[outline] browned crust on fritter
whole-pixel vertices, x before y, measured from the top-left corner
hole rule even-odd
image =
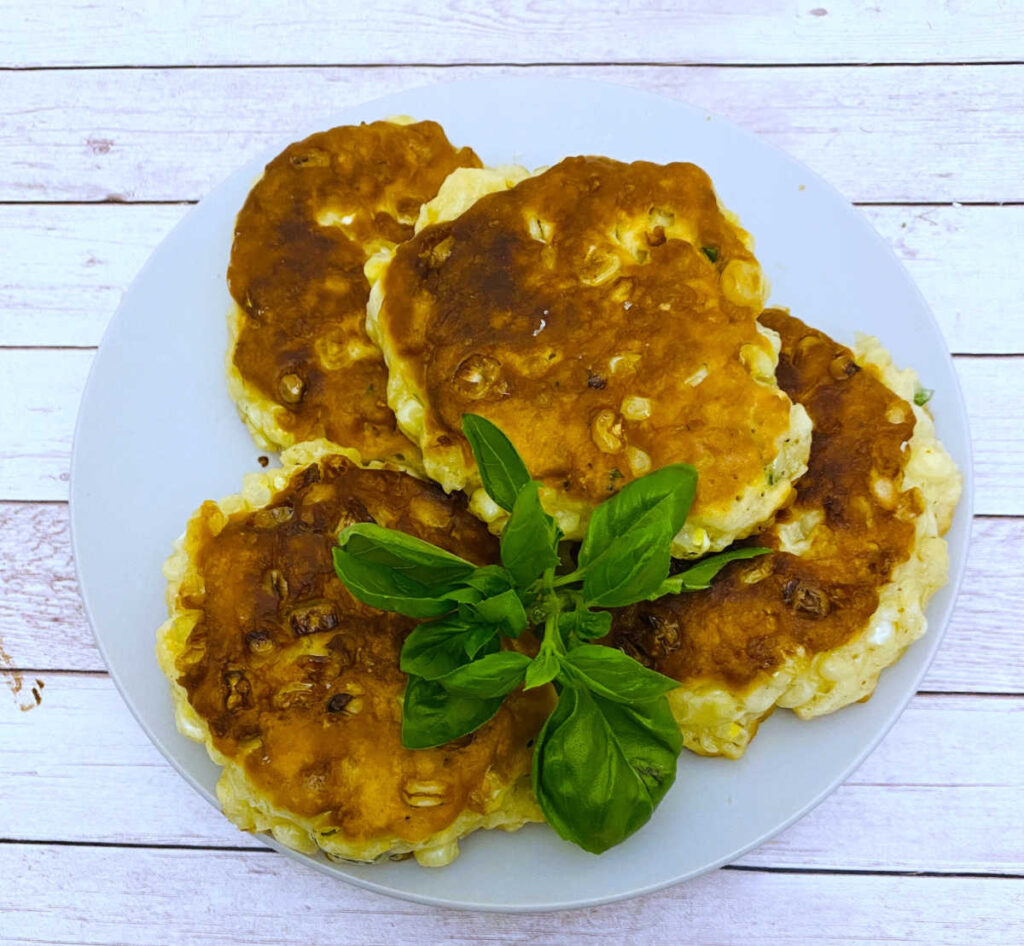
[[[422,450],[460,446],[466,468],[473,462],[459,427],[463,412],[478,412],[498,424],[518,447],[533,475],[566,496],[596,504],[641,472],[680,460],[695,464],[700,472],[698,505],[732,500],[749,482],[758,482],[778,451],[777,439],[790,423],[790,403],[769,385],[755,383],[740,357],[745,345],[771,357],[771,345],[756,329],[756,308],[731,303],[722,291],[723,270],[735,261],[756,262],[722,212],[706,173],[691,164],[620,163],[604,157],[571,158],[507,191],[484,196],[457,219],[427,227],[399,249],[384,276],[380,329],[386,334],[391,372],[407,373],[426,399]],[[650,400],[650,417],[630,417],[622,402],[631,396]],[[667,221],[688,222],[690,239],[666,238]]]
[[[808,471],[796,484],[796,500],[779,514],[774,525],[748,543],[776,548],[772,555],[730,565],[708,591],[668,597],[627,608],[616,615],[611,642],[680,682],[716,680],[738,689],[776,668],[801,648],[808,655],[835,649],[865,628],[895,567],[908,558],[914,544],[914,520],[923,510],[921,493],[916,488],[901,493],[898,488],[915,422],[912,408],[869,371],[857,367],[850,350],[781,310],[768,310],[761,319],[782,336],[782,349],[778,371],[779,383],[794,401],[804,405],[815,426]],[[780,529],[816,511],[824,520],[809,550],[799,556],[780,551]]]
[[[331,554],[337,530],[351,522],[372,520],[420,537],[479,563],[497,562],[496,542],[466,510],[464,500],[402,473],[362,469],[341,456],[330,456],[298,470],[265,507],[225,517],[216,503],[206,503],[190,523],[186,541],[201,579],[201,589],[182,589],[178,607],[200,613],[176,666],[191,705],[208,725],[215,749],[242,764],[251,783],[276,807],[316,820],[320,831],[335,829],[354,842],[383,837],[415,843],[449,826],[463,810],[483,812],[495,776],[508,783],[528,772],[531,752],[527,745],[546,714],[546,695],[514,694],[491,722],[469,738],[434,750],[404,750],[400,743],[401,702],[406,679],[399,669],[399,651],[415,620],[377,611],[355,600],[334,575]]]
[[[264,397],[284,408],[275,419],[292,443],[320,437],[358,450],[366,460],[411,453],[409,444],[398,431],[386,400],[386,370],[365,329],[365,309],[369,287],[362,268],[370,252],[383,243],[396,243],[409,238],[421,204],[434,197],[442,181],[454,168],[481,164],[470,148],[454,149],[437,123],[396,124],[377,122],[331,129],[292,144],[269,164],[238,214],[228,276],[229,288],[243,315],[232,359],[241,377]],[[325,214],[333,215],[334,224],[318,224]]]

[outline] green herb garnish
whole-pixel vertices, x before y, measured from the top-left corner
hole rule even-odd
[[[717,263],[719,256],[719,252],[717,248],[708,246],[702,247],[702,251],[711,263]]]
[[[934,390],[918,387],[913,397],[914,404],[918,406],[923,406],[928,403],[934,394]]]
[[[371,606],[424,620],[406,637],[399,666],[409,677],[403,705],[402,745],[412,749],[434,748],[471,733],[494,716],[511,690],[553,684],[560,699],[537,737],[532,768],[534,795],[558,835],[596,854],[619,843],[645,824],[674,780],[682,739],[666,697],[679,683],[647,668],[615,648],[588,643],[609,633],[614,608],[671,594],[704,589],[727,562],[763,554],[769,549],[742,548],[712,556],[670,577],[671,542],[683,525],[695,495],[697,472],[687,464],[674,464],[632,481],[596,508],[576,557],[558,552],[563,533],[541,505],[539,487],[508,438],[485,418],[467,413],[462,422],[487,494],[510,514],[500,540],[501,566],[478,566],[406,534],[363,522],[343,529],[333,552],[336,574],[355,597]],[[502,638],[515,639],[530,627],[541,641],[535,657],[502,647]]]

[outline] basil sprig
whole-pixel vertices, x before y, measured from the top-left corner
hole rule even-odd
[[[613,608],[666,595],[704,589],[727,562],[763,554],[769,549],[744,547],[712,556],[670,577],[671,542],[684,523],[695,496],[697,472],[687,464],[673,464],[633,481],[596,508],[575,559],[561,543],[563,533],[541,504],[540,487],[507,437],[487,419],[467,413],[462,420],[486,492],[509,515],[500,540],[501,565],[479,566],[406,534],[363,522],[342,530],[333,556],[337,575],[356,598],[372,606],[423,620],[405,639],[399,666],[409,676],[403,704],[402,745],[414,749],[435,747],[470,734],[494,717],[509,692],[553,684],[559,701],[536,739],[532,770],[533,791],[548,821],[562,837],[595,854],[619,843],[645,824],[674,780],[682,739],[666,698],[677,682],[645,667],[617,649],[589,643],[609,633]],[[501,642],[517,638],[529,627],[541,641],[533,658]]]

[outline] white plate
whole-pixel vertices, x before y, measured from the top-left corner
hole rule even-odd
[[[809,724],[782,710],[766,721],[742,762],[681,756],[677,782],[647,827],[624,844],[598,857],[583,852],[540,825],[515,833],[479,832],[463,842],[460,859],[442,870],[423,869],[412,862],[360,866],[292,855],[360,886],[414,900],[475,909],[542,910],[599,904],[657,889],[734,860],[800,817],[841,783],[881,739],[911,697],[938,646],[963,572],[971,512],[970,449],[965,408],[949,353],[928,307],[888,247],[836,191],[790,157],[732,125],[695,108],[622,87],[569,80],[506,78],[421,88],[337,112],[338,125],[403,113],[441,121],[454,143],[472,145],[486,163],[549,164],[571,154],[598,153],[622,159],[689,160],[710,171],[722,200],[756,237],[756,251],[773,286],[772,301],[847,343],[856,329],[879,335],[901,366],[912,365],[935,394],[932,403],[940,436],[965,475],[965,491],[950,534],[951,580],[929,606],[930,633],[884,676],[872,700]],[[74,552],[87,613],[113,678],[134,714],[162,753],[211,803],[218,771],[203,750],[175,730],[168,687],[154,660],[154,632],[165,616],[161,565],[188,517],[202,500],[237,492],[243,473],[257,469],[257,451],[226,393],[223,366],[229,296],[224,282],[235,214],[274,149],[252,161],[211,192],[160,245],[125,296],[103,339],[82,401],[73,455],[71,489]]]

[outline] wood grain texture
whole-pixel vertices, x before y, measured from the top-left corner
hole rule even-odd
[[[0,205],[0,241],[6,256],[0,281],[0,346],[96,346],[123,293],[162,238],[186,213],[190,205],[22,205]]]
[[[72,566],[66,505],[60,504],[0,503],[0,607],[0,638],[13,666],[41,670],[104,670],[104,664],[97,651],[83,613]],[[1020,615],[1024,613],[1024,585],[1019,580],[1019,563],[1024,554],[1024,520],[1007,518],[975,519],[967,573],[949,631],[922,688],[928,691],[1024,694],[1024,635],[1020,634]]]
[[[17,72],[4,73],[0,110],[0,201],[182,200],[199,198],[228,173],[265,148],[333,124],[341,108],[394,91],[444,81],[525,74],[579,77],[616,82],[692,103],[734,121],[790,152],[837,186],[850,200],[871,202],[1024,201],[1024,178],[1017,172],[1024,133],[1024,66],[775,68],[586,66],[547,67],[154,69]]]
[[[709,3],[504,0],[249,3],[182,0],[171,4],[0,0],[0,631],[0,654],[14,666],[37,668],[16,698],[0,668],[0,943],[234,944],[593,943],[808,944],[1016,944],[1024,942],[1024,862],[1019,821],[1024,787],[1024,581],[1024,508],[1024,356],[1024,336],[1022,268],[1014,257],[1024,237],[1024,63],[1024,20],[1019,2],[928,0],[713,0]],[[785,148],[857,201],[921,286],[955,352],[982,356],[958,359],[975,435],[979,510],[997,517],[975,519],[967,577],[950,629],[919,695],[874,755],[822,806],[730,869],[624,904],[557,915],[510,916],[459,913],[390,900],[335,881],[278,856],[235,829],[188,787],[148,742],[107,677],[85,621],[72,569],[65,499],[71,431],[92,351],[123,290],[185,205],[124,205],[123,201],[194,201],[260,150],[332,122],[344,106],[426,83],[518,74],[586,77],[629,85],[705,107]],[[36,678],[44,684],[40,707],[18,711]],[[947,64],[862,67],[864,62]],[[98,207],[53,202],[113,201]],[[548,63],[528,68],[486,63]]]
[[[36,669],[105,670],[86,619],[73,567],[67,504],[0,504],[0,628],[0,648],[7,654],[10,667]]]
[[[0,386],[4,399],[4,414],[0,437],[0,499],[66,499],[68,490],[70,449],[78,406],[94,352],[89,350],[40,349],[36,350],[0,349]]]
[[[927,946],[1020,942],[1024,934],[1024,884],[1008,879],[957,877],[891,877],[718,871],[686,884],[623,903],[560,914],[503,915],[459,912],[395,901],[342,883],[273,854],[8,845],[0,847],[0,902],[7,944],[145,944],[172,940],[178,946],[212,942],[310,946],[343,942],[395,946],[422,946],[426,943],[570,944],[612,942],[625,946],[685,942],[725,946],[770,943],[780,946],[866,946],[884,941]]]
[[[1024,557],[1024,520],[1007,518],[974,518],[966,572],[947,635],[922,685],[923,690],[994,692],[1024,694],[1024,636],[1021,632],[1021,617],[1024,613],[1024,584],[1020,579],[1020,564]]]
[[[1024,242],[1024,205],[996,207],[937,206],[863,207],[870,222],[895,251],[935,312],[950,350],[957,353],[1024,353],[1024,312],[1021,301],[1024,278],[1017,274],[1019,267],[1010,257]]]
[[[6,276],[0,280],[0,346],[96,346],[121,296],[152,250],[189,209],[187,205],[54,205],[0,204],[0,241],[7,249]],[[1024,245],[1024,206],[987,207],[917,206],[866,206],[866,216],[901,258],[934,310],[952,351],[964,353],[1024,353],[1024,319],[1007,319],[1007,313],[1016,311],[1022,291],[1018,280],[1007,276],[1015,271],[1017,247]]]
[[[64,500],[67,496],[68,467],[74,422],[80,397],[93,353],[89,350],[33,349],[0,349],[0,390],[6,391],[4,426],[0,442],[0,500]],[[976,484],[976,513],[1024,516],[1024,430],[1020,423],[1020,406],[1024,401],[1024,357],[957,358],[957,368],[966,397],[974,441]]]
[[[853,870],[1024,873],[1024,852],[1018,843],[1019,799],[1024,791],[1024,762],[1016,749],[1024,739],[1024,698],[918,696],[883,743],[845,785],[805,819],[739,862],[745,866]],[[108,678],[43,673],[42,705],[24,714],[0,693],[0,839],[261,848],[259,839],[238,831],[186,784],[154,748],[129,713]],[[47,798],[47,819],[39,819],[39,797]],[[131,805],[110,805],[114,797],[132,798]]]
[[[972,435],[976,489],[975,512],[982,514],[1021,515],[1024,511],[1024,441],[1022,438],[1021,411],[1024,401],[1024,358],[967,358],[957,360],[956,367],[966,401]]]
[[[594,0],[475,2],[455,0],[425,4],[414,0],[383,0],[372,5],[313,0],[291,3],[250,3],[228,0],[213,7],[200,1],[122,6],[59,0],[42,8],[7,0],[0,4],[0,19],[7,27],[0,36],[0,64],[13,66],[153,64],[495,62],[718,62],[763,63],[983,61],[1020,58],[1020,26],[1011,3],[987,0],[955,5],[934,0],[833,0],[823,5],[722,0],[701,4],[665,3],[648,0],[615,6]]]

